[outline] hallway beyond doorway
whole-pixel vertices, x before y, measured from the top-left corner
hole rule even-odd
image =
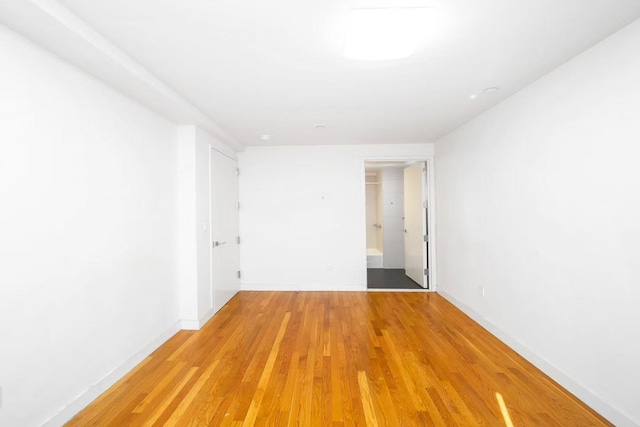
[[[425,290],[405,274],[405,269],[385,269],[379,268],[373,269],[371,268],[367,270],[367,289],[391,289],[414,290]]]

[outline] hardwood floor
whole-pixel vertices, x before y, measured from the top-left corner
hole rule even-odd
[[[382,426],[590,426],[611,425],[437,294],[422,293],[290,292],[243,292],[234,297],[200,332],[181,331],[67,424],[71,426],[209,426],[230,425],[310,426],[353,425]]]

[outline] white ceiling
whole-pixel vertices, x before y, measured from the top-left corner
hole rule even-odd
[[[414,143],[430,141],[452,130],[640,16],[639,0],[431,0],[315,0],[59,0],[68,8],[123,51],[193,104],[243,145],[382,143]],[[409,59],[385,62],[365,62],[346,59],[342,54],[349,10],[355,7],[377,7],[382,6],[434,6],[441,18],[437,36]],[[482,89],[497,85],[501,90],[494,94],[482,94]],[[260,140],[260,134],[272,135],[269,141]],[[480,96],[474,100],[468,99],[472,93]],[[325,125],[326,129],[316,129],[315,125]]]

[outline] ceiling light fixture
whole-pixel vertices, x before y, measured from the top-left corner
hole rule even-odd
[[[315,128],[319,130],[322,130],[326,128],[326,126],[324,125],[316,125]]]
[[[484,90],[484,93],[489,94],[498,92],[500,89],[497,87],[489,87]]]
[[[478,95],[477,94],[473,94],[469,96],[470,101],[471,100],[473,100],[477,99]]]
[[[386,60],[406,58],[412,55],[417,47],[427,36],[433,27],[431,20],[433,8],[373,8],[371,9],[354,9],[350,12],[348,28],[344,54],[348,58],[360,60]]]
[[[260,139],[264,141],[267,141],[271,139],[271,136],[267,134],[264,134],[260,136]]]

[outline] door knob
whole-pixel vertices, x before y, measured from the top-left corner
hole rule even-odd
[[[224,242],[214,241],[213,243],[213,247],[216,247],[227,243],[228,242]]]

